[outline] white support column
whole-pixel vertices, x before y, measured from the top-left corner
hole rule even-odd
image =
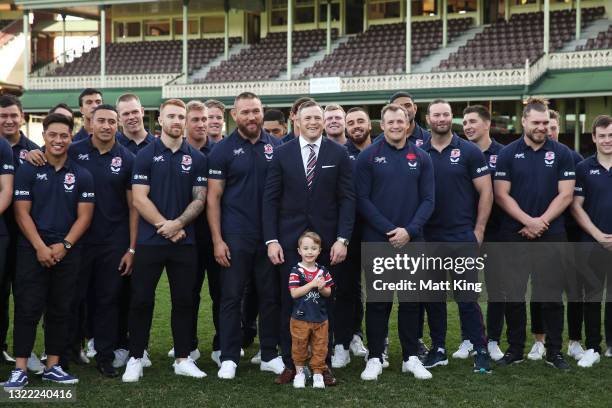
[[[575,102],[575,119],[574,138],[574,142],[575,146],[574,148],[576,152],[580,153],[580,139],[581,133],[580,108],[580,100],[578,97]]]
[[[66,46],[66,14],[61,14],[62,20],[62,56],[61,61],[62,65],[66,65],[66,51],[67,53]]]
[[[330,54],[331,52],[331,13],[332,5],[331,0],[327,0],[327,5],[326,26],[326,54]]]
[[[288,0],[288,10],[287,33],[287,80],[292,80],[292,42],[293,20],[293,0]]]
[[[224,2],[224,19],[225,17],[224,24],[224,58],[226,61],[229,57],[229,4],[226,0],[226,2]],[[244,37],[243,40],[244,42]]]
[[[442,0],[441,16],[442,20],[442,46],[444,49],[447,45],[448,39],[448,26],[447,15],[448,1],[446,0]]]
[[[23,86],[26,91],[29,86],[29,81],[30,59],[30,47],[29,24],[29,11],[24,9],[23,14],[23,31],[25,44],[23,58]]]
[[[550,32],[550,0],[544,0],[544,30],[543,47],[543,51],[546,56],[549,52]]]
[[[580,0],[576,0],[576,17],[575,36],[575,40],[579,40],[581,36],[581,2]]]
[[[406,0],[406,33],[405,56],[405,70],[406,74],[411,74],[411,41],[412,37],[411,28],[411,19],[412,15],[411,10],[411,6],[412,0]]]
[[[367,30],[368,26],[368,0],[364,0],[364,4],[363,5],[364,9],[363,14],[363,32],[365,32]]]
[[[183,0],[182,17],[183,18],[182,25],[183,34],[182,43],[182,67],[184,83],[188,82],[188,28],[188,6],[189,0]]]
[[[484,19],[484,7],[483,0],[477,0],[477,26],[479,26],[483,25]]]
[[[101,88],[106,88],[106,70],[105,72],[106,58],[106,15],[105,6],[100,6],[100,72]]]
[[[511,4],[510,5],[511,0],[504,0],[504,17],[506,22],[508,22],[510,18],[510,14]]]

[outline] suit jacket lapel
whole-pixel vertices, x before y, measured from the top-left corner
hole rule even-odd
[[[302,175],[303,184],[303,188],[307,190],[307,185],[306,176],[303,163],[302,154],[300,146],[299,140],[296,140],[295,147],[291,150],[293,150],[292,154],[293,158],[293,165],[298,173]]]

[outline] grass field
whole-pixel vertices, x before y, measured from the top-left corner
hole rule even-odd
[[[273,384],[274,374],[261,372],[247,360],[257,351],[257,344],[248,349],[234,381],[221,381],[216,377],[217,367],[210,359],[212,328],[209,299],[203,295],[199,329],[200,347],[203,355],[198,364],[209,376],[199,380],[174,375],[167,352],[171,348],[169,294],[167,281],[163,278],[159,284],[149,350],[153,366],[145,370],[143,380],[134,384],[123,384],[120,379],[106,379],[98,374],[93,364],[83,367],[73,366],[71,373],[77,375],[81,382],[76,386],[78,402],[65,405],[91,407],[215,407],[219,406],[236,407],[341,406],[354,407],[420,406],[437,407],[612,407],[612,358],[602,358],[601,363],[588,370],[578,368],[572,359],[570,372],[560,372],[541,362],[528,361],[513,367],[495,370],[489,375],[471,373],[471,360],[451,360],[449,366],[432,369],[433,379],[429,381],[416,381],[412,375],[401,373],[401,354],[396,328],[396,318],[392,318],[390,330],[390,366],[376,382],[363,382],[359,377],[364,361],[353,357],[348,368],[333,370],[339,381],[339,386],[322,390],[305,389],[296,391],[291,385],[281,386]],[[457,307],[449,304],[449,330],[447,346],[451,353],[459,343]],[[41,380],[30,376],[30,387],[41,387]],[[42,350],[42,337],[40,332],[35,346],[38,355]],[[6,379],[11,367],[3,366],[0,372],[2,379]]]

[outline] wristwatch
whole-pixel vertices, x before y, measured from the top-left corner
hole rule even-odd
[[[70,250],[73,246],[73,244],[67,240],[65,238],[62,242],[63,245],[66,250]]]
[[[136,250],[135,252],[135,249],[130,247],[129,249],[128,247],[128,252],[131,254],[135,254]]]
[[[337,237],[337,241],[341,242],[345,247],[348,247],[349,243],[349,240],[341,237]]]

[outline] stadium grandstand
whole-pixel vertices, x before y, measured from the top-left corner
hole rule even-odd
[[[382,105],[395,90],[410,90],[419,104],[441,97],[451,100],[457,115],[467,104],[483,103],[493,111],[494,133],[511,136],[521,131],[520,114],[523,99],[533,94],[551,98],[553,107],[560,112],[561,138],[580,152],[591,144],[585,135],[595,115],[612,112],[612,0],[413,0],[297,0],[186,0],[136,1],[128,0],[84,1],[16,0],[0,5],[0,81],[24,87],[23,104],[33,127],[50,107],[62,101],[77,109],[77,96],[84,87],[102,88],[108,102],[127,90],[139,94],[148,113],[149,125],[153,128],[158,107],[165,98],[177,97],[185,100],[214,98],[231,105],[234,96],[246,89],[259,94],[266,106],[279,108],[287,114],[293,100],[307,94],[322,102],[365,107],[376,119]],[[423,109],[419,111],[417,119],[424,124]]]

